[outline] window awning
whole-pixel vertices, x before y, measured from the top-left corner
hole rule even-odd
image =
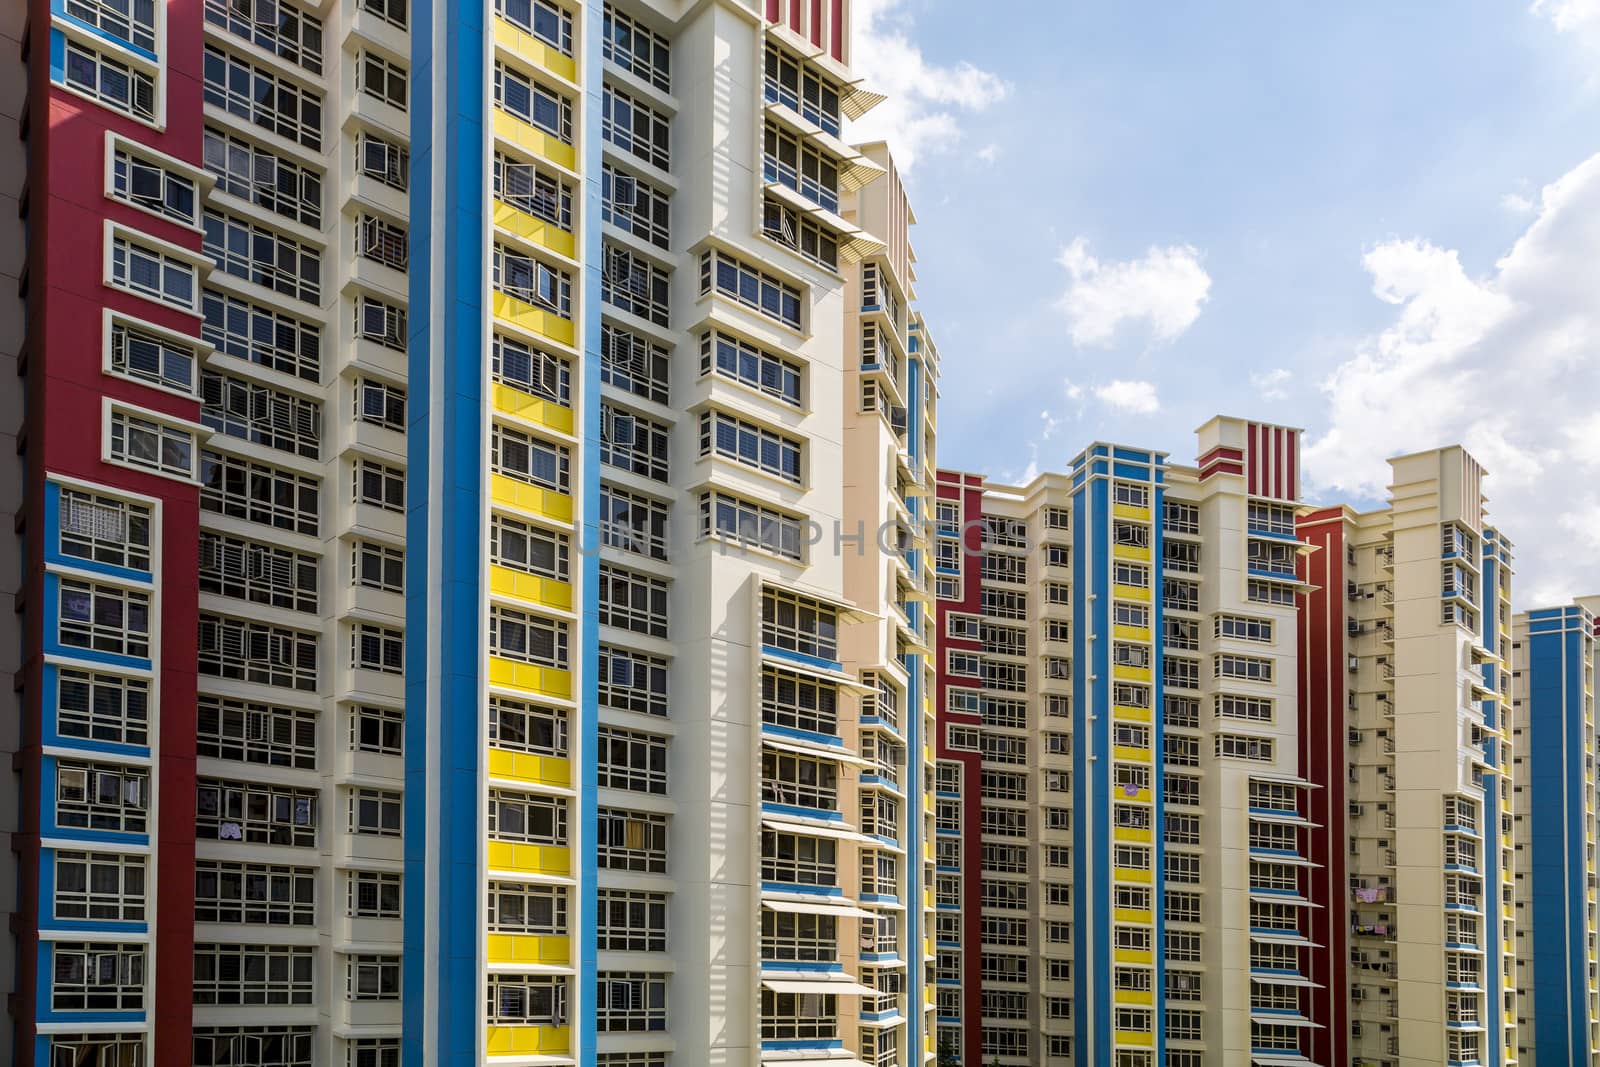
[[[1255,1067],[1317,1067],[1314,1061],[1299,1055],[1279,1055],[1251,1054],[1251,1064]]]
[[[1276,903],[1294,906],[1307,907],[1322,907],[1322,905],[1297,895],[1282,895],[1264,892],[1250,892],[1249,897],[1250,901]]]
[[[788,186],[778,182],[765,182],[764,187],[766,193],[801,214],[809,216],[835,234],[840,253],[849,258],[858,260],[882,251],[887,247],[885,242],[854,225],[836,213],[814,203]]]
[[[1266,943],[1307,947],[1320,947],[1301,934],[1295,933],[1266,933],[1251,931],[1249,935],[1250,940]]]
[[[816,1050],[809,1055],[798,1050],[780,1050],[764,1051],[760,1061],[763,1067],[869,1067],[871,1066],[849,1055],[829,1055],[829,1053],[843,1050]]]
[[[864,767],[874,765],[870,762],[843,748],[799,739],[781,738],[763,733],[760,740],[763,745],[777,750],[831,759]]]
[[[814,900],[775,899],[763,898],[761,902],[763,907],[776,912],[827,915],[842,918],[876,918],[875,914],[847,902],[842,902],[836,898],[819,897]]]
[[[1323,988],[1322,984],[1297,974],[1267,975],[1252,972],[1250,980],[1257,983],[1275,985],[1293,986],[1307,988]]]
[[[772,979],[762,978],[762,987],[777,993],[836,995],[849,996],[877,996],[877,990],[849,979],[837,980],[809,979],[805,980],[787,979]]]
[[[800,663],[780,656],[764,655],[762,659],[763,664],[787,671],[799,675],[825,681],[845,687],[871,692],[871,687],[865,685],[857,679],[840,671],[833,671]]]
[[[841,824],[829,824],[818,822],[807,822],[780,818],[763,814],[762,825],[766,828],[781,832],[854,841],[881,847],[883,843],[848,826]]]
[[[1264,1013],[1252,1012],[1250,1017],[1252,1022],[1257,1022],[1266,1024],[1308,1028],[1326,1028],[1322,1025],[1300,1015],[1278,1015],[1270,1013]]]

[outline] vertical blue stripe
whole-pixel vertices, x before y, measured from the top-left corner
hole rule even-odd
[[[412,43],[412,158],[408,364],[412,402],[408,437],[405,890],[405,942],[403,1052],[406,1067],[467,1067],[481,1061],[483,994],[480,978],[480,884],[484,843],[480,819],[482,628],[480,609],[486,464],[483,453],[484,417],[486,250],[485,30],[483,5],[449,5],[441,48],[433,47],[434,0],[417,0]],[[436,959],[426,958],[429,906],[434,907]],[[436,63],[444,63],[442,99],[435,97]],[[429,808],[437,819],[437,841],[427,839]],[[429,640],[439,641],[439,663],[429,661]],[[437,1029],[436,1044],[425,1039],[430,1014]],[[429,783],[429,754],[438,761],[437,780]],[[434,247],[432,227],[442,220],[441,247]],[[441,395],[434,396],[431,375],[438,364]],[[445,143],[431,142],[437,117]],[[432,591],[439,597],[437,617],[428,610]],[[429,982],[437,989],[432,1004],[423,999]],[[434,189],[434,166],[438,166],[443,187]],[[435,332],[443,341],[442,351],[431,350]],[[442,322],[433,323],[436,293]],[[430,481],[440,481],[437,500]],[[430,806],[428,785],[437,791]]]
[[[579,789],[577,819],[580,854],[577,947],[579,1004],[597,994],[597,917],[598,661],[598,624],[601,384],[602,142],[604,0],[587,0],[583,14],[584,123],[580,140],[585,178],[583,184],[582,362],[578,395],[582,404],[580,472],[582,519],[578,537],[580,549],[582,598],[579,650],[581,688],[578,731],[578,771]],[[579,1064],[595,1063],[598,1010],[581,1010],[577,1014],[575,1055]]]

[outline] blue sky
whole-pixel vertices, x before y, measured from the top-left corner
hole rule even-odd
[[[902,163],[918,217],[919,298],[943,357],[940,463],[1010,480],[1067,463],[1083,444],[1100,438],[1158,447],[1192,463],[1195,427],[1218,411],[1304,427],[1308,499],[1371,506],[1385,495],[1388,455],[1463,442],[1490,468],[1491,513],[1519,547],[1519,606],[1600,589],[1600,193],[1600,0],[1466,0],[1333,4],[1223,2],[856,0],[855,67],[892,98],[851,130],[854,137],[887,136]]]

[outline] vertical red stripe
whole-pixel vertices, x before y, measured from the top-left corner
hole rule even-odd
[[[843,10],[843,0],[831,0],[831,13],[830,34],[831,38],[830,53],[835,60],[844,62],[844,28],[845,22]]]
[[[808,39],[819,48],[823,46],[824,40],[824,33],[822,9],[822,0],[811,0],[810,11],[810,24],[808,28]]]
[[[801,19],[801,0],[787,0],[788,6],[788,21],[791,29],[798,33],[802,32]]]
[[[1259,460],[1259,451],[1256,445],[1257,427],[1255,423],[1248,423],[1246,429],[1246,493],[1252,495],[1259,495],[1259,483],[1257,471]]]
[[[766,0],[766,17],[769,22],[778,22],[780,19],[780,0]]]
[[[1289,495],[1286,488],[1286,431],[1280,427],[1274,430],[1275,443],[1274,448],[1274,477],[1276,489],[1275,496],[1281,499]]]
[[[1290,498],[1298,501],[1299,495],[1298,472],[1298,459],[1299,431],[1290,432],[1288,463],[1289,476],[1288,474],[1289,494]]]

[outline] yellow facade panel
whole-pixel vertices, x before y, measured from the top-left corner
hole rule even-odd
[[[568,1056],[571,1051],[570,1028],[547,1026],[489,1026],[486,1032],[485,1054],[492,1056],[535,1055]]]
[[[569,525],[572,521],[572,498],[564,494],[516,480],[500,474],[490,474],[490,493],[492,501],[498,505],[540,515],[555,522]]]
[[[1113,666],[1113,680],[1148,683],[1153,680],[1152,668],[1118,664]]]
[[[570,850],[567,846],[547,845],[500,841],[488,841],[487,846],[487,866],[492,870],[552,876],[566,876],[571,874],[571,859]]]
[[[1133,722],[1149,723],[1153,721],[1152,709],[1133,707],[1125,705],[1114,705],[1113,710],[1114,719]]]
[[[1153,1047],[1154,1042],[1152,1033],[1132,1031],[1116,1030],[1114,1038],[1115,1043],[1120,1046],[1147,1048]]]
[[[1114,544],[1112,550],[1113,558],[1118,559],[1142,562],[1150,562],[1152,558],[1152,550],[1147,546],[1140,546],[1121,544]]]
[[[1113,598],[1132,602],[1140,602],[1147,603],[1151,602],[1152,596],[1151,589],[1147,588],[1115,584],[1112,588]]]
[[[1113,879],[1127,883],[1152,884],[1152,872],[1148,870],[1143,870],[1113,867]]]
[[[492,295],[493,312],[496,318],[564,346],[570,347],[574,345],[575,327],[571,320],[500,291],[495,291]]]
[[[1113,920],[1118,923],[1149,925],[1153,924],[1153,911],[1142,909],[1114,908],[1113,913]]]
[[[563,935],[532,935],[489,933],[486,937],[486,956],[489,964],[557,966],[566,966],[571,964],[570,937]]]
[[[514,55],[569,82],[577,82],[577,72],[575,59],[562,53],[541,39],[523,31],[503,18],[496,17],[494,21],[494,34],[497,45]]]
[[[571,762],[566,758],[511,751],[491,747],[488,751],[488,768],[490,777],[533,784],[566,788],[572,785]]]
[[[1152,750],[1145,748],[1140,748],[1122,745],[1114,745],[1112,750],[1113,758],[1118,761],[1145,764],[1151,764],[1153,760]]]
[[[1151,1006],[1153,1002],[1153,993],[1147,990],[1143,991],[1124,989],[1116,989],[1115,994],[1115,1004],[1131,1006]]]
[[[1153,640],[1151,628],[1119,624],[1113,624],[1113,636],[1118,640],[1142,642],[1149,642]]]
[[[494,203],[494,225],[517,236],[521,239],[568,258],[575,258],[575,235],[544,220],[496,199]]]
[[[572,611],[572,587],[570,583],[529,574],[493,564],[490,569],[490,589],[494,595],[532,602],[557,610]]]
[[[1130,521],[1149,522],[1153,519],[1150,507],[1125,504],[1113,504],[1113,517]]]
[[[1148,844],[1153,843],[1153,830],[1146,828],[1123,827],[1119,826],[1114,828],[1113,838],[1114,842]]]
[[[506,415],[543,426],[551,431],[571,436],[574,429],[574,414],[572,409],[497,382],[492,385],[492,403],[495,410]]]
[[[489,662],[489,680],[492,685],[522,690],[561,699],[572,699],[571,671],[528,664],[491,656]]]
[[[1121,948],[1115,948],[1114,953],[1114,962],[1121,964],[1149,965],[1153,964],[1153,955],[1152,951]]]

